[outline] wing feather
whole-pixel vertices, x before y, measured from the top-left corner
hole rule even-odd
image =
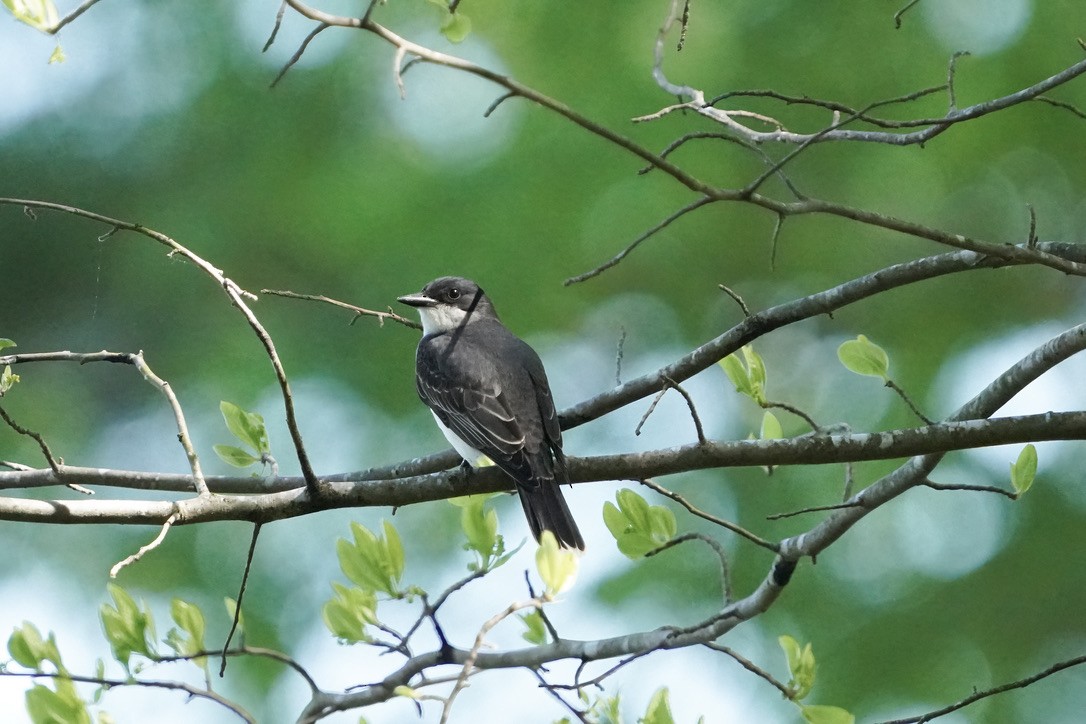
[[[441,418],[442,422],[466,442],[488,456],[508,458],[524,448],[526,437],[511,409],[500,385],[492,380],[485,380],[465,374],[462,369],[448,366],[444,373],[438,373],[435,366],[423,358],[418,366],[417,388],[420,398]],[[420,346],[419,355],[424,355],[424,348]]]

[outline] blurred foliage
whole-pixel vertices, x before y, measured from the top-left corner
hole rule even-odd
[[[788,219],[773,257],[770,215],[741,205],[716,205],[684,217],[597,279],[565,289],[560,282],[605,260],[691,198],[687,191],[619,149],[522,100],[507,100],[486,120],[481,115],[500,93],[447,69],[418,65],[405,74],[406,100],[393,87],[391,50],[372,37],[337,28],[325,31],[275,89],[267,87],[309,27],[289,13],[280,41],[260,55],[277,3],[101,3],[62,31],[66,63],[46,65],[55,42],[11,21],[0,32],[0,97],[13,99],[0,126],[0,195],[61,202],[145,224],[188,246],[252,292],[267,288],[319,293],[378,310],[442,273],[467,274],[485,286],[509,325],[530,339],[543,333],[564,341],[582,332],[590,310],[626,293],[647,294],[677,312],[673,337],[689,349],[739,320],[739,310],[716,289],[726,283],[756,309],[818,290],[890,263],[941,250],[928,243],[828,217]],[[1081,566],[1054,565],[1053,553],[1080,534],[1086,513],[1052,488],[1081,484],[1081,462],[1048,467],[1042,451],[1038,485],[1010,511],[1009,542],[985,566],[950,580],[903,571],[893,603],[820,566],[801,566],[785,597],[758,624],[772,636],[786,630],[819,650],[819,700],[840,703],[861,717],[909,703],[939,704],[1042,668],[1086,639],[1086,579]],[[212,443],[226,441],[215,405],[227,398],[270,419],[279,415],[264,351],[211,281],[142,238],[53,212],[29,219],[14,207],[0,207],[0,336],[17,341],[18,350],[144,350],[153,369],[172,384],[190,415],[208,419],[200,452],[209,461]],[[1086,220],[1086,120],[1038,102],[950,130],[922,148],[835,144],[812,148],[788,168],[807,193],[994,241],[1024,241],[1034,205],[1040,238],[1081,241]],[[1082,316],[1082,282],[1043,270],[1004,270],[955,276],[900,290],[767,338],[758,348],[776,374],[792,376],[772,391],[821,420],[881,428],[914,423],[908,410],[857,379],[828,388],[835,346],[862,333],[880,341],[893,356],[895,380],[908,390],[928,390],[949,360],[983,341],[1051,319],[1069,325]],[[669,77],[715,94],[740,88],[767,88],[861,105],[943,83],[954,46],[924,0],[895,29],[892,15],[903,3],[695,3],[685,49],[664,62]],[[651,80],[652,48],[666,2],[544,4],[464,0],[472,31],[459,46],[446,42],[427,3],[394,2],[378,9],[379,18],[408,37],[491,65],[656,151],[688,130],[717,130],[701,119],[677,113],[651,123],[630,122],[671,102]],[[414,396],[411,364],[416,333],[313,304],[264,296],[256,306],[294,380],[322,380],[356,392],[368,407],[360,426],[399,425],[378,444],[343,454],[360,468],[443,447]],[[4,406],[71,464],[135,465],[104,455],[110,427],[161,412],[149,434],[169,442],[175,434],[158,397],[128,369],[28,367]],[[289,605],[301,584],[324,596],[336,566],[329,522],[350,519],[328,514],[272,526],[257,554],[247,611],[249,639],[291,650],[319,614]],[[1082,0],[1021,1],[1028,15],[1021,33],[1003,48],[958,59],[958,106],[1013,92],[1081,59]],[[671,484],[703,507],[732,506],[741,523],[771,537],[801,531],[812,518],[762,522],[766,515],[834,500],[843,485],[839,468],[740,470],[686,475]],[[129,589],[183,593],[206,607],[235,591],[249,527],[224,523],[202,531],[174,530],[164,546],[126,574]],[[148,530],[52,529],[5,522],[0,576],[18,581],[29,565],[49,564],[104,602],[103,571],[153,536]],[[580,581],[617,613],[634,600],[657,606],[656,624],[712,606],[720,592],[711,558],[671,552],[605,581]],[[1081,709],[1082,697],[1045,698],[1051,682],[970,709],[970,721],[1055,721]],[[759,168],[735,145],[698,141],[675,153],[674,161],[716,183],[742,184]],[[404,540],[440,569],[456,514],[447,505],[400,513]],[[728,539],[740,593],[763,577],[769,555]],[[797,130],[816,130],[829,120],[824,112],[751,100],[742,106],[784,117]],[[0,428],[0,458],[39,463],[34,444]],[[236,662],[260,691],[272,688],[281,670],[264,662]],[[939,94],[893,109],[900,117],[942,114],[947,98]],[[632,315],[621,320],[633,343],[660,333]],[[1086,87],[1080,79],[1053,95],[1086,108]],[[930,416],[940,416],[961,400],[925,397]],[[856,484],[867,484],[892,466],[859,465]],[[285,435],[270,443],[287,474],[292,470]],[[171,449],[156,469],[185,469],[180,451]],[[5,610],[0,625],[11,627],[33,612]],[[302,417],[302,431],[322,429],[317,409]],[[880,525],[897,510],[893,504],[862,525]],[[595,344],[613,350],[619,325]],[[1038,597],[1054,603],[1039,617],[1030,606]],[[560,404],[577,402],[554,379]],[[304,539],[320,550],[299,553],[292,542]],[[733,392],[716,369],[722,401]],[[785,435],[802,432],[782,413]],[[375,525],[377,511],[353,513]]]

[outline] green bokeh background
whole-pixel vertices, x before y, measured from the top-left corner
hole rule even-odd
[[[60,34],[68,61],[45,68],[55,42],[2,16],[0,194],[62,203],[145,224],[178,240],[244,286],[318,293],[379,310],[441,273],[468,274],[486,287],[509,325],[539,346],[546,362],[589,349],[608,369],[584,371],[590,379],[613,380],[614,346],[625,329],[627,378],[719,334],[738,319],[736,307],[716,289],[727,283],[755,309],[813,292],[892,263],[941,250],[932,244],[829,217],[786,221],[771,264],[772,216],[741,204],[717,205],[681,219],[597,279],[565,288],[562,280],[595,267],[692,197],[659,171],[638,177],[639,159],[532,104],[512,99],[482,118],[501,90],[443,68],[418,65],[405,74],[407,98],[401,102],[392,81],[392,49],[370,35],[330,28],[274,90],[267,87],[310,26],[289,14],[279,42],[261,56],[277,2],[100,3]],[[918,713],[1082,652],[1086,634],[1081,445],[1042,455],[1039,487],[1018,505],[961,493],[960,515],[986,509],[1001,538],[981,565],[947,578],[892,563],[927,535],[970,550],[972,527],[915,530],[900,500],[863,522],[871,541],[902,545],[876,575],[848,575],[832,547],[816,567],[804,563],[781,601],[759,621],[726,641],[786,679],[773,639],[783,632],[814,644],[820,667],[814,701],[845,706],[864,720]],[[953,50],[977,51],[957,62],[959,107],[1024,88],[1078,61],[1086,13],[1079,0],[944,4],[962,11],[984,7],[960,27],[924,0],[894,29],[892,3],[695,3],[685,49],[664,63],[669,77],[713,94],[762,87],[860,106],[942,83]],[[269,367],[257,340],[212,282],[147,239],[45,211],[33,221],[8,205],[0,208],[0,332],[24,350],[140,350],[186,405],[206,465],[221,473],[210,444],[227,441],[216,404],[229,399],[281,423]],[[924,147],[818,145],[788,167],[794,182],[813,195],[995,242],[1023,242],[1034,206],[1040,238],[1082,242],[1086,223],[1086,121],[1037,102],[951,129]],[[893,376],[936,418],[948,414],[978,389],[945,384],[969,351],[1029,330],[1057,331],[1083,320],[1083,283],[1048,270],[1018,269],[960,275],[901,290],[764,340],[772,395],[859,430],[914,424],[875,382],[842,374],[832,349],[861,332],[889,349]],[[437,10],[419,0],[379,8],[377,18],[405,36],[489,64],[655,151],[685,132],[717,129],[695,115],[674,113],[650,124],[630,121],[673,102],[651,81],[652,46],[667,3],[511,3],[464,0],[474,33],[458,47],[439,37]],[[414,396],[411,363],[416,333],[305,302],[263,297],[255,305],[297,386],[314,394],[299,410],[321,474],[384,464],[441,449],[443,442]],[[23,381],[4,406],[71,464],[185,470],[164,404],[130,369],[23,365]],[[29,600],[52,595],[47,580],[64,582],[59,621],[27,606],[0,606],[0,630],[28,619],[60,631],[69,617],[92,630],[108,567],[151,538],[149,529],[2,524],[0,577]],[[247,606],[251,642],[295,651],[312,631],[335,566],[333,543],[353,518],[372,523],[389,511],[346,511],[272,525],[257,556]],[[620,624],[612,633],[698,619],[717,605],[716,567],[702,551],[642,564],[585,565],[576,594],[561,610],[575,627],[581,605]],[[178,594],[218,612],[222,596],[234,594],[248,540],[248,525],[173,530],[164,546],[121,577],[127,588],[159,604]],[[764,516],[839,496],[841,470],[712,471],[665,480],[705,506],[775,539],[814,525],[811,517],[768,523]],[[746,721],[796,721],[773,689],[701,652],[651,657],[622,684],[632,721],[656,686],[671,685],[677,711],[715,721],[742,721],[668,671],[684,655],[751,690]],[[438,503],[401,510],[397,516],[419,584],[437,589],[460,574],[455,509]],[[1086,673],[1071,670],[1021,692],[973,706],[958,721],[1073,721],[1086,707]],[[695,140],[671,158],[708,181],[740,186],[760,170],[756,160],[733,144]],[[238,661],[227,689],[263,721],[291,721],[266,693],[284,686],[281,667]],[[715,370],[705,373],[701,411],[719,434],[744,437],[759,420]],[[674,444],[659,426],[633,437],[642,402],[621,434],[591,426],[569,437],[572,454]],[[751,99],[743,107],[782,117],[793,130],[815,130],[830,120],[821,112]],[[726,538],[735,559],[736,588],[744,594],[763,576],[769,558]],[[997,25],[1024,7],[1026,13],[1007,42],[969,47],[969,30]],[[0,459],[42,464],[32,442],[0,428]],[[488,615],[524,592],[513,571],[504,587],[473,604]],[[1006,484],[970,457],[952,456],[951,471],[974,482]],[[563,405],[607,387],[559,377],[552,382]],[[944,113],[945,93],[887,111],[901,118]],[[502,721],[482,694],[462,702],[461,721]],[[508,679],[538,698],[539,722],[564,714],[526,678]],[[912,492],[908,509],[944,509],[949,493]],[[1086,88],[1079,79],[1051,95],[1084,109]],[[857,484],[866,484],[893,466],[871,463],[857,468]],[[285,434],[273,435],[285,473],[293,470]],[[412,716],[411,707],[392,705],[372,722]],[[1065,404],[1083,406],[1082,382],[1065,390]],[[329,639],[309,659],[343,655]],[[145,433],[166,442],[150,452],[138,449]],[[610,547],[602,536],[590,542],[590,556]],[[502,505],[503,524],[513,525],[516,508]],[[599,518],[596,499],[578,518]],[[680,513],[680,528],[704,529]],[[368,668],[347,683],[377,678]]]

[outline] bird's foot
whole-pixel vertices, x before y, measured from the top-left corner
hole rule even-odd
[[[452,481],[455,485],[465,485],[469,483],[473,474],[473,467],[464,459],[457,468],[455,468],[451,475]]]

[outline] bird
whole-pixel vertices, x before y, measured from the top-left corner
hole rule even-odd
[[[430,409],[439,428],[468,466],[475,469],[484,455],[513,480],[532,534],[538,542],[544,530],[550,530],[561,548],[584,550],[585,544],[562,493],[560,483],[569,482],[558,417],[544,367],[535,350],[503,325],[489,297],[475,282],[461,277],[444,276],[427,283],[420,292],[398,297],[399,302],[419,310],[423,334],[416,351],[416,386],[419,397]]]

